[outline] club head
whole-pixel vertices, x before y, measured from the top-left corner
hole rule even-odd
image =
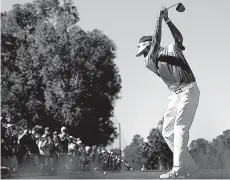
[[[181,3],[179,3],[176,8],[177,11],[180,12],[184,12],[185,10],[185,8],[183,4]]]

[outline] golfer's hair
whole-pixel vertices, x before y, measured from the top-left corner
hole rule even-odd
[[[140,38],[139,43],[148,41],[152,41],[152,36],[144,36]]]

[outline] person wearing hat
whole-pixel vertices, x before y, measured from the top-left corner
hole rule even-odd
[[[76,155],[77,151],[76,140],[73,136],[69,136],[70,141],[69,144],[68,149],[68,153],[70,160],[70,166],[73,171],[76,170],[77,160]]]
[[[54,172],[53,153],[52,155],[53,150],[53,146],[54,146],[53,140],[50,135],[44,134],[43,134],[41,139],[38,145],[40,150],[41,158],[41,170],[44,170],[45,165],[48,169],[48,167],[51,168],[52,172]]]
[[[197,165],[189,153],[187,149],[189,134],[189,130],[192,124],[198,105],[200,93],[195,77],[183,54],[184,47],[183,44],[183,38],[180,32],[168,17],[168,12],[166,8],[162,8],[159,12],[155,31],[153,36],[143,36],[137,45],[138,50],[136,56],[139,57],[143,55],[145,59],[145,66],[163,80],[170,91],[169,101],[168,106],[164,114],[163,119],[164,119],[162,133],[163,137],[173,153],[173,169],[169,172],[160,176],[160,178],[182,178],[189,177],[199,170]],[[164,19],[170,30],[174,39],[168,46],[164,47],[160,46],[161,40],[161,31],[163,18]]]
[[[40,166],[39,161],[39,149],[38,144],[40,137],[38,133],[38,128],[37,130],[36,126],[32,128],[31,133],[28,133],[27,135],[27,139],[26,141],[29,152],[29,156],[31,160],[36,167],[37,169],[35,170],[39,170]]]
[[[4,137],[3,137],[5,144],[7,148],[7,158],[3,164],[7,163],[6,164],[6,166],[10,167],[10,169],[14,172],[16,172],[18,169],[18,162],[16,156],[16,152],[18,143],[18,137],[14,134],[13,129],[14,125],[12,124],[7,124],[6,127],[6,131]]]
[[[44,148],[46,141],[47,143],[46,134],[43,134],[39,140],[38,145],[39,150],[40,154],[40,168],[42,172],[44,168],[44,166],[46,163],[46,156]]]
[[[61,132],[59,136],[61,141],[60,140],[62,152],[61,154],[62,154],[60,158],[61,167],[60,168],[61,171],[65,169],[69,170],[70,169],[68,165],[69,160],[68,153],[68,146],[70,142],[69,136],[67,135],[66,130],[67,130],[66,127],[62,127],[61,130]]]
[[[62,127],[61,130],[61,132],[59,136],[61,140],[61,144],[64,151],[67,152],[68,152],[68,145],[70,141],[70,139],[66,132],[67,128],[66,130],[66,127]]]

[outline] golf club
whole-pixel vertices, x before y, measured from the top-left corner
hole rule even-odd
[[[175,4],[167,8],[167,10],[175,6],[177,6],[176,9],[178,12],[184,12],[185,10],[185,8],[183,4],[182,3],[178,3],[176,4]]]

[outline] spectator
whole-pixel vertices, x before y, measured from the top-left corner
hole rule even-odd
[[[66,132],[66,127],[62,127],[61,130],[61,132],[59,136],[61,140],[61,159],[60,157],[61,166],[60,170],[64,170],[65,169],[69,170],[70,169],[68,165],[68,145],[70,141],[69,137]]]
[[[45,158],[45,154],[43,146],[43,142],[44,143],[46,139],[46,135],[44,133],[41,138],[39,140],[38,145],[40,156],[40,168],[43,172],[44,168],[45,163],[46,165]]]
[[[68,148],[68,153],[71,166],[70,164],[70,166],[72,170],[75,170],[76,168],[76,159],[77,161],[76,156],[77,147],[76,144],[76,140],[72,137],[74,136],[70,136],[69,138],[70,140]]]
[[[8,158],[4,160],[6,161],[2,163],[5,164],[6,164],[6,166],[10,167],[13,172],[17,172],[15,171],[18,170],[18,164],[16,156],[17,140],[18,140],[16,135],[14,134],[13,133],[13,128],[12,130],[13,124],[7,124],[7,131],[6,129],[4,140],[3,138],[4,144],[4,148],[8,149],[7,150],[7,154],[9,155],[5,156]]]
[[[61,141],[59,136],[58,135],[57,131],[54,131],[53,134],[53,139],[54,147],[52,152],[53,156],[54,166],[54,171],[58,172],[59,157],[61,152],[61,145],[60,141]]]
[[[3,129],[1,133],[2,134],[1,139],[1,166],[7,166],[9,165],[8,161],[8,157],[12,156],[13,152],[11,151],[10,150],[9,146],[8,146],[6,141],[4,140],[6,140],[5,136],[6,130],[6,128],[2,126],[1,128],[3,128],[1,129],[5,128],[3,132]]]
[[[40,169],[39,162],[39,153],[38,142],[39,136],[35,133],[37,133],[37,131],[36,127],[31,130],[31,134],[29,131],[29,129],[25,129],[23,134],[18,137],[20,138],[18,138],[21,148],[25,148],[22,146],[25,145],[26,151],[25,160],[26,158],[29,162],[29,165],[31,165],[36,168],[36,171]],[[31,163],[32,161],[32,165]]]
[[[54,172],[54,166],[52,152],[53,152],[54,144],[52,139],[51,136],[47,135],[48,134],[43,134],[42,138],[39,142],[39,146],[40,152],[42,158],[41,159],[41,169],[44,173],[45,170],[51,169],[52,172]]]
[[[54,172],[54,165],[53,161],[54,163],[53,158],[54,160],[53,156],[54,157],[53,151],[54,149],[54,145],[52,137],[49,135],[47,137],[47,143],[46,141],[44,148],[45,146],[45,154],[48,164],[51,169],[52,172]]]
[[[20,163],[20,167],[24,167],[25,170],[31,172],[28,168],[33,167],[37,170],[40,171],[48,170],[53,171],[60,172],[60,170],[76,170],[78,165],[82,171],[83,170],[110,170],[112,171],[121,169],[121,164],[125,165],[127,168],[131,169],[128,163],[124,161],[122,162],[117,155],[107,151],[103,148],[99,147],[91,147],[83,145],[79,138],[74,138],[73,136],[69,136],[66,132],[66,128],[62,127],[59,136],[57,130],[52,133],[49,127],[42,129],[42,127],[37,125],[30,130],[26,127],[27,128],[17,128],[19,132],[16,136],[14,133],[12,128],[14,127],[10,122],[10,118],[8,123],[4,123],[1,120],[2,128],[1,126],[2,133],[1,143],[2,159],[2,166],[8,166],[11,170],[16,171],[17,167],[17,159]],[[27,165],[32,165],[34,166],[24,166]],[[14,157],[17,155],[17,158]]]

